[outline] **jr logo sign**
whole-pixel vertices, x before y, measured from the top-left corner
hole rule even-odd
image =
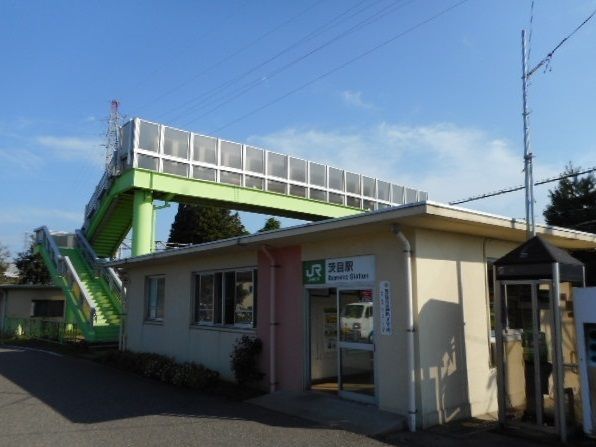
[[[315,261],[307,261],[303,262],[303,282],[305,285],[314,284],[325,284],[325,260],[317,260]]]

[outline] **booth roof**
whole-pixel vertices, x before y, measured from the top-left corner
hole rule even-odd
[[[583,270],[584,264],[580,261],[573,257],[566,251],[555,246],[538,235],[530,239],[501,258],[497,260],[494,264],[497,268],[497,279],[501,280],[512,279],[552,279],[552,263],[558,263],[560,272],[560,281],[565,282],[582,282],[583,278]]]

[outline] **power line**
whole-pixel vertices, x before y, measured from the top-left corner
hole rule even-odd
[[[158,73],[169,65],[165,63],[165,60],[162,60],[162,64],[158,67],[153,70],[140,81],[136,83],[135,87],[138,88],[152,78]],[[228,21],[240,13],[243,8],[245,7],[249,0],[242,0],[239,6],[235,8],[233,12],[225,16],[222,20],[216,23],[220,25]],[[220,27],[212,28],[206,31],[198,36],[197,40],[201,40],[213,33],[219,31]],[[180,54],[182,51],[177,51],[173,53],[169,53],[169,57],[165,58],[171,60],[176,57],[175,56]]]
[[[247,113],[238,117],[219,127],[213,131],[214,133],[226,128],[271,106],[279,102],[295,93],[344,68],[380,49],[399,39],[421,27],[435,20],[469,1],[470,0],[462,0],[422,21],[382,42],[324,73],[308,81],[267,103],[250,111]]]
[[[237,99],[263,83],[269,80],[305,59],[327,47],[337,41],[363,28],[412,3],[415,0],[411,0],[399,5],[391,5],[379,11],[339,34],[304,54],[294,59],[264,76],[250,82],[237,89],[225,98],[218,104],[200,115],[193,118],[182,124],[185,125],[210,114],[227,104]],[[198,107],[199,110],[205,106]]]
[[[482,194],[459,200],[449,202],[450,205],[455,205],[492,197],[525,189],[525,185],[520,185],[514,187],[506,188],[496,191]],[[559,176],[548,178],[535,182],[533,186],[537,186],[557,181],[590,173],[596,172],[596,166],[585,170]]]
[[[302,16],[322,3],[329,0],[319,0],[302,10],[297,14],[284,21],[268,31],[262,34],[258,37],[247,44],[239,48],[235,51],[222,58],[213,64],[175,86],[169,89],[163,93],[141,106],[140,109],[144,109],[158,101],[178,91],[193,82],[197,79],[235,57],[270,35],[281,29]]]
[[[352,6],[330,20],[278,52],[272,56],[260,62],[241,74],[221,84],[194,97],[180,105],[158,115],[158,119],[178,110],[191,110],[196,105],[201,103],[217,94],[219,92],[233,85],[255,71],[277,59],[293,49],[321,34],[350,19],[377,4],[382,2],[382,0],[378,0],[372,3],[367,3],[367,0],[361,0],[356,5]],[[364,6],[349,17],[345,18],[346,15],[364,4]]]
[[[527,76],[528,78],[532,76],[535,72],[543,66],[548,67],[553,56],[556,51],[567,41],[581,29],[585,25],[591,20],[594,15],[596,15],[596,10],[595,10],[580,24],[568,35],[559,42],[535,67],[528,71]]]

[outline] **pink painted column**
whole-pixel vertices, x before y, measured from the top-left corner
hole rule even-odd
[[[276,318],[277,322],[276,331],[276,354],[277,390],[286,390],[299,391],[304,389],[304,330],[304,290],[302,282],[302,269],[301,250],[299,246],[270,249],[277,266],[275,270],[276,280]],[[260,251],[258,257],[258,286],[257,335],[263,342],[263,350],[260,367],[266,375],[263,383],[269,384],[270,328],[270,279],[271,272],[270,263],[266,255]]]

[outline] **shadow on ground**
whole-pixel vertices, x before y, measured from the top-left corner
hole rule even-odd
[[[313,428],[320,426],[300,418],[283,415],[245,403],[226,400],[219,397],[204,395],[199,392],[175,387],[81,359],[53,355],[17,348],[0,347],[0,375],[45,404],[73,423],[88,424],[153,415],[181,416],[186,417],[248,420],[275,426]],[[23,399],[23,395],[13,394],[0,389],[4,396],[0,401],[0,410]]]

